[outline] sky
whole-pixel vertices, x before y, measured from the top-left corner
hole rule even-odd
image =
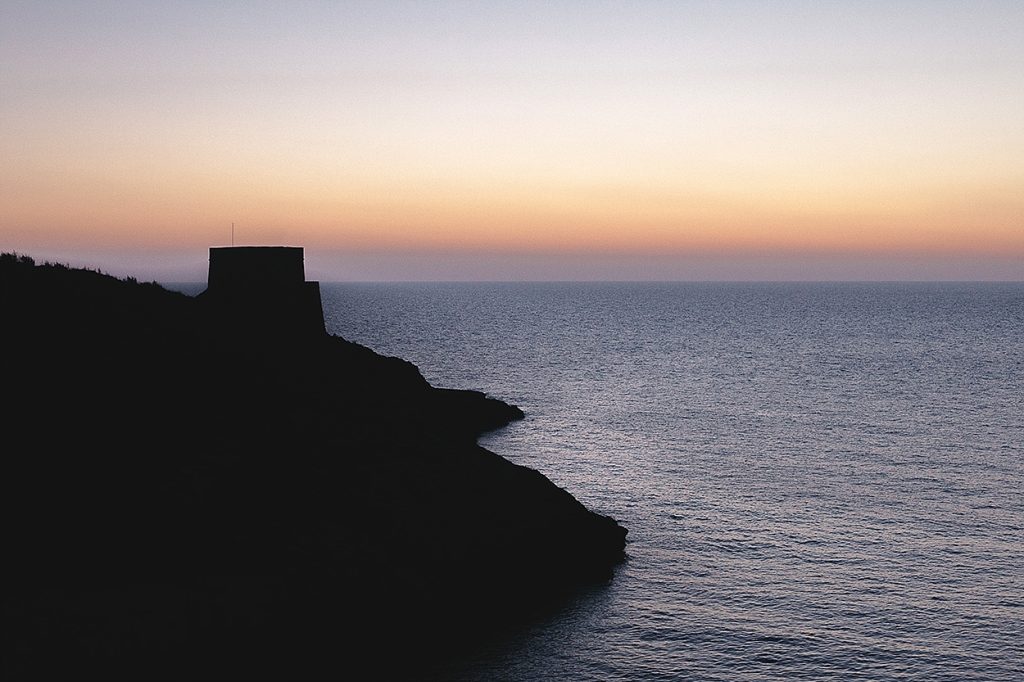
[[[240,244],[305,246],[308,276],[322,280],[1024,280],[1024,3],[983,1],[741,2],[527,2],[183,2],[0,1],[0,249],[160,281],[203,281],[209,245]]]

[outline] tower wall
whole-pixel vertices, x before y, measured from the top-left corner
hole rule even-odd
[[[303,247],[210,247],[208,282],[208,290],[214,291],[227,290],[243,290],[257,288],[276,288],[302,285],[305,280]]]
[[[257,334],[263,337],[285,338],[326,333],[318,282],[305,282],[303,247],[211,247],[210,252],[208,286],[201,296],[215,314],[217,324],[227,332]]]

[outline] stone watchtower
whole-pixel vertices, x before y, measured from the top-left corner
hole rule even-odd
[[[281,338],[326,334],[318,282],[305,282],[303,247],[278,246],[248,247],[211,247],[209,257],[208,288],[200,295],[213,311],[216,323],[229,331]]]

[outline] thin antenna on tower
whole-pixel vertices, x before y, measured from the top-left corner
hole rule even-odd
[[[231,225],[231,245],[233,248],[234,244],[234,222],[232,222]]]

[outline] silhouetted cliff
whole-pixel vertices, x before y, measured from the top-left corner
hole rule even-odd
[[[478,434],[522,417],[520,410],[475,392],[434,389],[412,364],[323,333],[257,334],[231,320],[217,296],[191,298],[150,285],[6,255],[0,257],[4,415],[2,494],[4,563],[8,578],[2,589],[3,677],[313,677],[415,671],[417,658],[586,580],[603,579],[623,555],[625,531],[611,519],[592,513],[538,472],[512,464],[475,444]]]

